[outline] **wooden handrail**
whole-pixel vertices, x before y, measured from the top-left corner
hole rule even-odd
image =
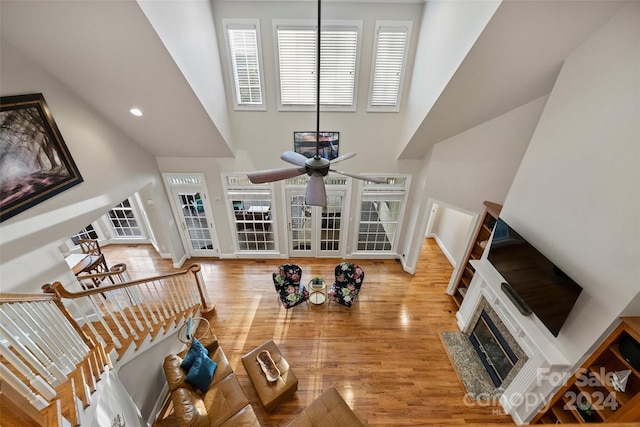
[[[127,266],[123,263],[119,263],[112,266],[108,272],[97,273],[91,274],[85,274],[77,275],[78,280],[83,279],[81,280],[92,279],[100,279],[119,276],[123,274],[127,270]]]
[[[196,273],[202,269],[199,264],[193,264],[185,270],[172,273],[140,279],[122,283],[105,285],[95,288],[77,292],[70,292],[59,282],[44,285],[43,290],[46,286],[47,291],[51,290],[60,297],[64,298],[75,299],[98,294],[109,291],[125,288],[153,281],[158,281],[165,279],[184,275],[189,272]],[[109,274],[106,273],[87,276],[81,276],[82,278],[101,277],[105,277]]]
[[[55,295],[45,293],[41,294],[35,294],[13,293],[0,293],[0,303],[11,303],[22,302],[45,301],[53,301],[57,299]]]

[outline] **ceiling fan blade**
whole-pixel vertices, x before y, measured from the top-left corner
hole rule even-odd
[[[272,182],[294,177],[304,174],[307,171],[303,168],[286,168],[282,169],[274,169],[252,172],[246,175],[253,184],[258,184]]]
[[[350,152],[331,160],[331,164],[337,163],[351,158],[357,155],[358,154],[354,152]]]
[[[370,181],[371,182],[383,184],[387,182],[386,179],[382,179],[377,177],[366,176],[358,174],[350,173],[345,172],[332,169],[330,169],[330,171],[346,176],[362,180]]]
[[[325,186],[323,178],[320,174],[312,174],[309,181],[307,185],[305,196],[307,205],[326,207],[327,203],[327,199]]]
[[[282,160],[295,165],[300,166],[304,166],[306,161],[309,159],[303,155],[295,152],[289,151],[285,151],[287,152],[282,153],[281,158]]]

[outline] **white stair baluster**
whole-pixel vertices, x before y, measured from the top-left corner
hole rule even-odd
[[[93,335],[102,345],[106,346],[106,343],[103,338],[98,332],[93,325],[93,324],[89,319],[84,311],[78,305],[75,300],[70,300],[70,305],[78,312],[80,316],[84,321],[85,325],[90,329]],[[101,316],[99,313],[95,313],[95,308],[92,306],[93,311],[100,322],[102,322]],[[110,332],[108,328],[107,327],[107,331]],[[114,338],[116,337],[111,337]]]
[[[6,342],[0,342],[0,354],[21,374],[28,380],[30,385],[49,401],[56,397],[56,391],[40,376],[34,372],[11,350]]]
[[[49,366],[53,369],[49,369],[43,365],[23,343],[17,338],[15,334],[5,328],[5,325],[0,324],[0,335],[5,338],[13,348],[15,352],[19,353],[22,358],[29,364],[48,382],[55,387],[59,385],[68,378],[54,365]]]
[[[48,318],[57,319],[58,327],[62,330],[64,330],[71,343],[72,347],[76,349],[82,358],[88,353],[89,349],[83,338],[67,319],[54,302],[49,302],[42,306],[43,312],[49,313]]]
[[[21,303],[24,309],[30,313],[35,322],[39,323],[44,334],[47,334],[51,340],[55,341],[56,345],[60,350],[70,361],[70,366],[75,366],[83,358],[72,345],[67,333],[67,329],[62,326],[68,322],[57,307],[53,316],[47,308],[56,305],[52,302],[44,302],[39,304],[35,304]],[[58,320],[63,317],[63,324]]]
[[[104,301],[98,299],[103,297],[99,295],[92,295],[88,297],[92,299],[92,300],[96,306],[101,306],[105,310],[107,314],[112,320],[116,326],[123,339],[128,339],[129,335],[116,316],[113,311],[110,305]],[[98,305],[96,300],[98,300],[102,303]]]
[[[44,333],[40,327],[39,323],[36,323],[30,313],[19,304],[3,304],[0,309],[3,315],[12,319],[18,328],[28,334],[38,347],[46,354],[49,359],[65,373],[69,373],[74,365],[71,362],[68,357],[63,354],[61,350],[51,338],[50,334]]]
[[[41,410],[45,408],[49,403],[41,396],[36,394],[16,376],[5,366],[0,362],[0,377],[9,384],[27,399],[36,409]]]

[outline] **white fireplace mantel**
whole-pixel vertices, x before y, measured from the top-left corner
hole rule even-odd
[[[493,266],[485,259],[470,261],[476,271],[462,304],[456,315],[460,329],[465,333],[476,325],[470,324],[483,297],[499,316],[502,322],[527,355],[529,359],[508,386],[500,398],[500,402],[506,412],[513,416],[514,421],[520,424],[528,422],[537,412],[547,398],[559,385],[558,377],[567,377],[570,366],[568,359],[558,348],[555,342],[555,338],[551,333],[534,314],[524,316],[501,289],[501,283],[505,281]]]

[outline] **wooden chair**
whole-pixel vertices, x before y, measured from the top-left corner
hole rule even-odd
[[[79,239],[78,243],[83,253],[89,255],[91,258],[91,262],[87,268],[84,271],[90,274],[108,273],[110,271],[103,254],[102,254],[100,246],[97,240],[93,239]],[[100,280],[97,284],[95,279],[94,279],[95,286],[99,286]]]

